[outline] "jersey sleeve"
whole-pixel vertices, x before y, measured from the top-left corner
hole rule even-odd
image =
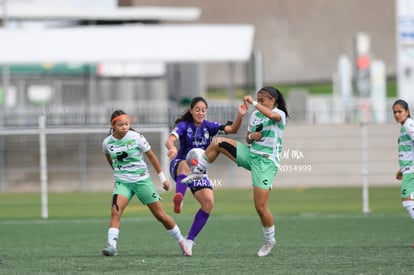
[[[223,125],[218,122],[212,121],[206,121],[209,132],[211,136],[215,136],[216,135],[220,132],[220,128],[224,128]],[[224,134],[224,129],[223,132]]]
[[[186,132],[186,124],[183,120],[176,125],[170,134],[171,134],[177,137],[177,139],[180,139]]]
[[[406,126],[405,124],[406,132],[410,137],[411,140],[414,140],[414,121],[410,119],[409,122],[409,124],[408,122]]]
[[[272,111],[277,113],[281,116],[281,120],[277,122],[280,124],[281,124],[285,125],[286,123],[286,116],[285,112],[277,108],[274,108],[276,109],[272,109],[274,110]]]
[[[148,152],[151,148],[150,144],[146,139],[141,133],[138,133],[137,140],[138,147],[144,152]]]
[[[110,138],[108,135],[107,139],[106,137],[102,143],[102,150],[105,154],[109,154],[109,152],[107,146],[108,142],[108,138]]]

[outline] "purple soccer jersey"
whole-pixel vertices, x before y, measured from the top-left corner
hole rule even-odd
[[[178,123],[174,129],[173,128],[172,134],[176,135],[179,139],[180,143],[180,148],[176,158],[180,159],[184,159],[189,150],[195,148],[199,148],[206,149],[210,143],[213,137],[219,133],[220,128],[223,128],[223,125],[217,122],[210,121],[204,120],[200,126],[196,127],[193,122],[182,121]]]

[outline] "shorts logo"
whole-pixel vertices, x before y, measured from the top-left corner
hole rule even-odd
[[[261,182],[265,185],[268,185],[268,180],[266,179]]]

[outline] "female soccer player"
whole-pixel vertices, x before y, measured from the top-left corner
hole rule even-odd
[[[200,174],[207,172],[208,165],[214,161],[221,152],[231,159],[239,166],[251,171],[253,186],[254,204],[261,221],[264,237],[264,243],[258,252],[258,257],[267,256],[271,251],[276,242],[273,216],[268,206],[268,201],[273,182],[277,174],[280,161],[280,154],[282,150],[282,139],[288,114],[284,98],[280,91],[272,87],[263,87],[257,93],[257,101],[254,100],[252,96],[244,96],[243,101],[253,105],[256,109],[251,116],[246,137],[246,141],[249,145],[224,137],[216,137],[206,150],[198,165],[191,174],[184,179],[183,182],[191,182],[200,178]]]
[[[199,148],[206,149],[211,141],[212,137],[220,133],[228,134],[237,132],[240,127],[243,117],[247,111],[247,104],[241,104],[238,110],[238,115],[233,123],[221,124],[220,123],[206,120],[208,105],[206,100],[201,97],[194,97],[191,102],[189,109],[179,118],[175,122],[175,126],[164,146],[168,149],[168,155],[171,160],[170,167],[170,172],[172,177],[176,182],[176,193],[173,200],[174,204],[174,212],[180,213],[184,196],[188,185],[195,198],[200,203],[200,208],[195,215],[194,220],[184,244],[187,250],[192,254],[192,248],[196,237],[203,228],[207,221],[214,205],[214,197],[211,183],[206,174],[199,180],[187,185],[180,182],[189,174],[190,169],[186,161],[186,156],[189,151],[194,148]],[[178,151],[175,143],[178,139],[180,144]]]
[[[184,254],[188,256],[189,252],[185,250],[184,243],[184,238],[181,233],[179,228],[171,217],[167,215],[162,206],[159,195],[154,187],[153,182],[150,176],[147,165],[144,161],[144,153],[149,159],[152,165],[158,174],[164,189],[169,191],[169,183],[162,171],[161,166],[158,159],[152,150],[150,145],[144,136],[130,128],[129,119],[127,114],[121,110],[116,110],[111,116],[111,129],[109,134],[103,141],[103,148],[106,158],[114,173],[115,181],[112,200],[111,215],[108,232],[108,247],[102,250],[103,255],[108,256],[117,256],[117,245],[120,229],[120,220],[125,208],[133,197],[134,195],[140,200],[142,204],[146,205],[157,220],[161,222],[168,232],[178,243]]]
[[[392,106],[395,121],[401,124],[400,132],[398,140],[398,149],[400,170],[399,168],[396,175],[397,180],[402,180],[401,189],[401,195],[402,205],[407,211],[412,220],[414,221],[414,120],[411,118],[408,104],[405,100],[397,99]],[[414,247],[413,243],[410,247]]]

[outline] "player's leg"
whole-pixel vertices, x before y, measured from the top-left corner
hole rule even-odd
[[[263,245],[258,252],[258,256],[267,256],[271,251],[273,247],[276,243],[275,234],[275,229],[273,216],[268,206],[268,200],[270,192],[270,189],[264,189],[254,186],[254,203],[256,211],[261,221],[264,238],[264,242]]]
[[[235,162],[236,161],[236,157],[237,141],[229,138],[223,137],[219,136],[221,137],[215,137],[211,143],[206,150],[204,159],[207,160],[207,166],[209,162],[210,163],[214,162],[217,157],[221,153],[225,155],[233,161]]]
[[[406,209],[407,212],[412,220],[414,221],[414,174],[410,173],[411,174],[404,174],[402,179],[401,190],[401,199],[403,208]],[[414,248],[414,244],[409,245]]]
[[[187,177],[182,180],[183,183],[190,183],[194,181],[202,179],[202,174],[205,174],[208,169],[208,167],[218,156],[221,153],[225,155],[230,159],[236,163],[237,151],[237,141],[228,138],[222,137],[215,137],[205,151],[202,158],[198,159],[198,164],[191,172]]]
[[[411,219],[414,221],[414,201],[410,199],[402,199],[402,204],[403,208],[407,211]]]
[[[150,210],[153,215],[167,230],[168,234],[176,240],[182,251],[186,256],[191,256],[192,254],[191,249],[190,251],[186,244],[186,240],[182,235],[180,229],[171,216],[168,215],[163,208],[161,203],[162,202],[158,201],[157,202],[153,202],[146,205]]]
[[[182,180],[189,174],[190,170],[185,160],[175,159],[177,160],[172,161],[170,165],[170,173],[175,180],[176,184],[176,193],[173,198],[174,210],[175,213],[181,213],[181,211],[183,204],[184,197],[187,189],[187,184],[182,183]]]
[[[273,182],[278,170],[272,160],[256,155],[251,155],[250,162],[252,170],[253,191],[254,203],[255,209],[261,221],[264,239],[264,242],[257,254],[261,257],[269,254],[276,243],[275,234],[275,229],[273,216],[268,206],[268,202]]]
[[[112,197],[111,216],[108,228],[108,246],[102,250],[103,255],[108,256],[117,256],[117,244],[119,237],[121,217],[124,210],[128,204],[130,199],[132,196],[131,190],[129,190],[126,186],[121,183],[117,182],[115,185],[113,195]]]
[[[176,240],[185,255],[189,256],[189,253],[183,247],[183,243],[184,239],[178,226],[172,218],[165,211],[161,203],[161,199],[154,186],[152,182],[151,177],[134,185],[134,192],[142,204],[146,205],[149,209],[153,215],[167,230],[168,234]]]
[[[161,202],[159,201],[155,201],[157,202],[154,202],[147,204],[147,206],[155,218],[168,230],[169,230],[173,229],[176,225],[174,221],[171,216],[168,215],[163,208]]]
[[[206,176],[203,180],[204,186],[192,186],[191,189],[196,200],[199,202],[200,206],[199,210],[195,214],[193,222],[187,236],[187,246],[189,250],[192,254],[192,248],[194,244],[195,239],[199,234],[202,230],[206,224],[210,216],[210,214],[214,206],[214,193],[211,187],[211,183]]]

